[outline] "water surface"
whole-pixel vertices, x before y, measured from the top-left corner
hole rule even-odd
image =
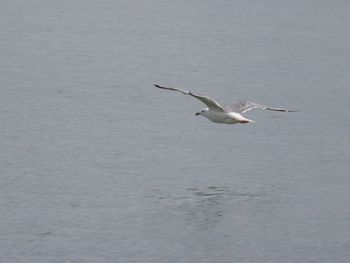
[[[198,1],[123,1],[29,1],[14,0],[1,2],[0,103],[1,150],[0,179],[0,262],[291,262],[350,262],[350,234],[349,149],[350,120],[349,109],[350,83],[350,4],[346,1]],[[246,113],[256,123],[249,125],[219,125],[193,114],[205,106],[190,97],[153,88],[153,83],[188,89],[211,96],[223,103],[232,103],[242,99],[301,111],[288,114],[258,111]]]

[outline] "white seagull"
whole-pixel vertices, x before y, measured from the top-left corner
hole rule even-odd
[[[241,102],[228,106],[223,107],[214,100],[206,96],[195,94],[189,91],[184,91],[176,88],[166,87],[161,86],[154,84],[155,87],[162,89],[176,91],[180,92],[186,95],[189,95],[202,101],[208,108],[203,109],[199,112],[195,113],[195,115],[201,115],[216,123],[234,124],[239,123],[244,124],[254,122],[254,121],[244,117],[240,114],[256,108],[267,110],[283,112],[297,112],[289,110],[280,108],[272,108],[265,105],[249,102]]]

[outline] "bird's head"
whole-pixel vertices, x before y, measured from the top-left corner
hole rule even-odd
[[[204,115],[202,114],[204,113],[208,110],[205,109],[203,110],[199,111],[201,112],[196,112],[195,114],[196,116],[200,115]]]

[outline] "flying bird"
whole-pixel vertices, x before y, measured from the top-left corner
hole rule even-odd
[[[256,108],[266,110],[276,111],[283,112],[297,112],[295,111],[279,108],[273,108],[268,106],[255,103],[251,102],[241,102],[228,106],[222,106],[217,102],[211,98],[206,96],[199,95],[191,92],[169,87],[165,87],[154,84],[155,87],[166,90],[177,91],[182,93],[186,95],[189,95],[203,102],[207,106],[208,107],[194,114],[203,116],[207,118],[211,121],[217,123],[234,124],[239,123],[244,124],[254,122],[254,121],[244,117],[240,114]]]

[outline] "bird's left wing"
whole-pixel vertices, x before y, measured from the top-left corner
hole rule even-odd
[[[153,85],[156,87],[162,89],[176,91],[180,92],[186,95],[189,95],[198,99],[201,101],[210,109],[221,112],[225,112],[225,110],[214,100],[208,97],[192,93],[193,92],[188,91],[184,91],[176,88],[166,87],[160,86],[156,84]]]

